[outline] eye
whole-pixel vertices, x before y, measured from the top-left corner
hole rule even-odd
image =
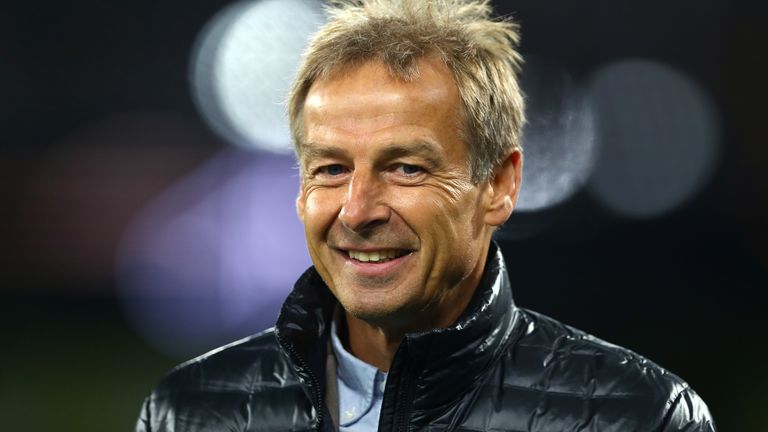
[[[420,174],[425,172],[424,168],[417,165],[408,164],[402,163],[394,165],[393,170],[399,174],[403,175],[407,177],[412,177]]]
[[[340,164],[332,164],[318,168],[317,173],[330,176],[338,176],[343,174],[346,172],[346,168]]]

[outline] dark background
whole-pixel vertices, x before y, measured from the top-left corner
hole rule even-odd
[[[2,331],[0,374],[0,416],[3,430],[130,430],[142,399],[164,372],[180,360],[158,353],[133,330],[117,297],[114,265],[116,249],[126,226],[150,199],[227,144],[208,131],[191,101],[188,78],[189,55],[201,28],[227,1],[81,1],[15,3],[0,7],[0,327]],[[512,216],[511,226],[547,220],[550,228],[534,236],[501,241],[514,279],[516,302],[646,355],[686,379],[707,402],[721,430],[754,431],[768,427],[768,382],[764,291],[768,285],[768,151],[763,138],[767,112],[761,83],[765,78],[765,20],[751,2],[716,0],[654,1],[535,1],[496,2],[501,13],[512,13],[523,25],[523,53],[557,59],[577,80],[598,67],[618,59],[643,57],[669,63],[694,79],[714,101],[723,125],[722,149],[713,180],[694,199],[672,213],[644,221],[619,218],[582,192],[553,210]]]

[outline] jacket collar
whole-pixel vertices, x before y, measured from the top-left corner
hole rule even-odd
[[[408,334],[402,345],[407,345],[407,353],[415,365],[411,379],[417,379],[419,389],[412,402],[412,411],[415,416],[430,417],[480,384],[490,371],[491,367],[519,332],[517,324],[520,315],[513,302],[510,283],[503,256],[497,245],[492,241],[482,278],[467,308],[452,327],[435,329],[424,333]]]
[[[459,398],[481,382],[489,367],[502,353],[514,336],[519,314],[513,303],[511,288],[503,257],[497,245],[492,241],[481,281],[465,311],[452,327],[435,329],[427,332],[407,334],[392,364],[386,393],[395,393],[399,380],[391,379],[407,374],[404,378],[419,381],[419,390],[411,405],[413,411],[425,416]],[[277,338],[298,377],[307,387],[307,393],[316,408],[321,407],[325,385],[323,381],[332,313],[336,305],[335,299],[314,268],[309,268],[297,282],[282,308],[275,330]],[[382,415],[389,410],[385,399]],[[404,363],[409,365],[407,372],[401,370]]]
[[[301,383],[315,410],[313,414],[315,428],[332,423],[323,419],[333,419],[323,400],[326,388],[325,381],[325,367],[329,345],[328,341],[333,312],[337,301],[315,270],[312,266],[297,281],[282,307],[275,328],[275,336],[283,354]]]

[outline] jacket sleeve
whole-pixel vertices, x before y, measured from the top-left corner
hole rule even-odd
[[[716,432],[715,424],[709,411],[703,400],[691,388],[686,388],[674,399],[666,415],[662,427],[658,430],[661,432]]]

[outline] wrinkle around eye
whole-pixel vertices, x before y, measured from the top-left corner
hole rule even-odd
[[[347,183],[350,176],[348,172],[338,175],[330,175],[314,172],[316,173],[311,173],[305,176],[302,181],[302,191],[309,192],[318,189],[333,188],[345,185]]]
[[[342,186],[348,183],[346,177],[336,178],[330,177],[332,178],[317,178],[311,179],[306,181],[305,189],[308,190],[313,189],[330,188],[334,188]]]
[[[472,183],[470,178],[462,175],[455,175],[459,173],[450,173],[447,175],[434,175],[425,184],[437,190],[440,195],[454,202],[458,202],[468,191],[476,186]]]
[[[306,181],[301,188],[301,192],[300,192],[302,196],[307,197],[314,192],[325,190],[329,190],[334,189],[341,185],[330,184],[326,184],[322,182]]]

